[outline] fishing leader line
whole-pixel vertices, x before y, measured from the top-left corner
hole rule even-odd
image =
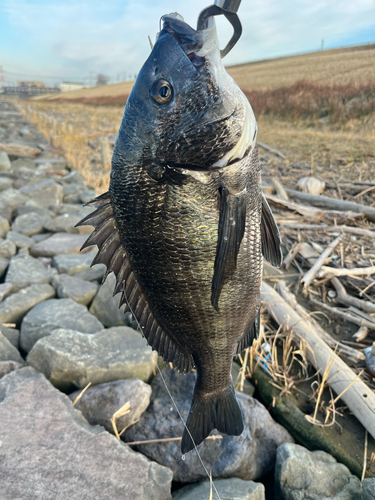
[[[156,361],[156,365],[166,390],[179,417],[182,422],[184,427],[188,433],[194,445],[194,448],[196,452],[200,462],[217,496],[218,500],[222,500],[219,494],[212,478],[212,474],[209,473],[202,459],[195,442],[186,424],[170,391],[164,378],[161,369]],[[135,320],[137,324],[137,329],[143,336],[143,330],[130,305],[127,297],[125,291],[125,285],[122,292],[126,302],[128,308]],[[184,454],[182,458],[184,461]]]

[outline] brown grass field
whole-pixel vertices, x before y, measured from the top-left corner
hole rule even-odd
[[[259,125],[259,140],[280,151],[288,158],[285,162],[260,149],[261,155],[269,158],[273,163],[289,165],[295,163],[313,165],[320,176],[338,179],[343,176],[354,180],[361,176],[362,180],[375,176],[375,44],[363,46],[324,51],[245,64],[227,68],[247,96],[254,109]],[[41,96],[24,103],[33,119],[56,147],[63,150],[71,166],[81,171],[89,185],[101,192],[107,188],[109,179],[109,167],[101,164],[101,138],[117,133],[127,98],[133,83],[126,82],[48,96]]]

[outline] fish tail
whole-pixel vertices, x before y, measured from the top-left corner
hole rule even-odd
[[[209,399],[200,397],[195,389],[190,411],[184,432],[182,437],[181,448],[182,455],[194,449],[194,444],[199,445],[210,433],[213,429],[217,429],[220,433],[237,436],[241,434],[243,430],[243,422],[242,413],[235,394],[233,384],[231,384],[227,390],[218,395],[216,394]]]

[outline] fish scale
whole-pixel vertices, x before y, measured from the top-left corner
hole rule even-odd
[[[107,265],[107,273],[113,271],[117,278],[115,292],[122,292],[121,302],[130,305],[147,341],[164,359],[182,372],[189,372],[195,365],[197,377],[191,408],[180,448],[185,453],[204,440],[214,428],[225,434],[239,435],[244,428],[231,377],[232,356],[251,345],[259,330],[259,310],[263,255],[275,266],[281,263],[280,236],[269,206],[262,195],[260,169],[256,144],[256,121],[248,101],[222,66],[213,19],[209,18],[205,29],[195,31],[179,18],[171,15],[163,17],[163,28],[151,53],[138,76],[128,100],[114,150],[109,191],[90,203],[97,210],[80,222],[97,227],[84,246],[95,244],[100,248],[95,260]],[[199,53],[193,54],[195,44]],[[183,39],[190,43],[178,44]]]

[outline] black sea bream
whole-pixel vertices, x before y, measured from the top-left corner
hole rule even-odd
[[[163,26],[150,55],[140,72],[128,100],[114,150],[109,191],[90,203],[97,210],[81,222],[96,227],[84,246],[98,244],[99,251],[93,263],[103,262],[117,277],[116,293],[122,291],[122,303],[127,303],[140,325],[147,342],[168,362],[181,372],[197,371],[197,381],[181,449],[184,454],[194,447],[191,436],[198,445],[215,429],[228,435],[239,435],[243,429],[242,413],[236,398],[231,376],[232,358],[251,344],[259,329],[260,290],[262,275],[262,253],[274,266],[281,263],[280,236],[269,206],[262,195],[260,170],[256,145],[257,125],[250,103],[222,65],[213,16],[209,18],[206,29],[196,31],[175,14],[162,17]]]

